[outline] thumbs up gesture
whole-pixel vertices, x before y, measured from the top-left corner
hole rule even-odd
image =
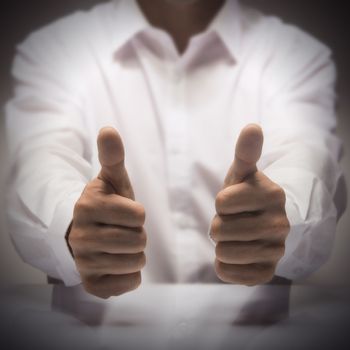
[[[216,252],[215,269],[218,276],[222,281],[236,284],[253,285],[269,282],[273,277],[277,263],[284,253],[285,240],[289,231],[289,223],[285,210],[285,194],[282,188],[273,182],[261,172],[257,170],[256,163],[260,158],[263,142],[262,130],[258,125],[250,124],[243,129],[237,142],[234,161],[228,172],[224,182],[224,187],[218,194],[216,198],[216,214],[212,222],[211,231],[211,236],[216,243]]]
[[[119,295],[138,287],[141,281],[141,270],[145,264],[145,258],[144,251],[146,243],[146,234],[143,228],[145,217],[145,212],[142,205],[134,201],[134,195],[124,163],[124,149],[121,138],[114,128],[102,128],[97,140],[101,170],[97,178],[88,183],[75,206],[72,224],[68,237],[68,242],[71,248],[77,268],[81,276],[84,288],[90,293],[102,298]]]

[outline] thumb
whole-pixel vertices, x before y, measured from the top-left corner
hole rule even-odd
[[[252,174],[257,171],[256,163],[259,159],[261,155],[263,143],[263,136],[262,129],[256,124],[249,124],[241,131],[236,145],[234,162],[230,168],[224,182],[224,187],[236,184],[241,182],[248,176]]]
[[[110,184],[114,189],[116,194],[129,198],[134,200],[134,194],[124,163],[125,156],[124,147],[119,133],[113,127],[105,127],[100,130],[97,141],[98,149],[98,155],[101,166],[101,169],[98,177],[102,180]]]

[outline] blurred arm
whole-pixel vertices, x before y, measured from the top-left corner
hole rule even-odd
[[[64,50],[50,33],[46,30],[33,34],[18,48],[12,71],[15,84],[14,96],[6,107],[6,124],[10,163],[8,175],[9,180],[8,207],[9,229],[14,243],[23,260],[40,269],[52,277],[61,279],[68,285],[79,284],[80,278],[66,243],[65,234],[71,222],[74,205],[91,176],[91,167],[89,163],[89,143],[82,115],[79,87],[73,80],[69,57],[65,57]]]
[[[337,214],[336,204],[333,199],[335,195],[341,174],[338,162],[341,150],[341,144],[335,133],[336,124],[334,87],[336,76],[335,68],[328,48],[301,32],[292,30],[294,38],[281,43],[266,70],[262,125],[265,135],[265,145],[260,165],[261,170],[273,181],[280,185],[285,190],[287,198],[286,209],[291,226],[291,230],[286,241],[286,253],[279,263],[276,271],[277,275],[292,279],[308,275],[321,266],[327,259],[330,253],[336,228]]]

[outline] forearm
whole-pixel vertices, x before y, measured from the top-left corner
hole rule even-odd
[[[286,212],[291,226],[291,230],[286,241],[286,251],[284,256],[279,262],[276,273],[281,276],[294,279],[308,275],[318,269],[327,259],[330,253],[336,229],[337,215],[336,205],[334,199],[341,173],[337,159],[339,155],[339,141],[333,136],[329,136],[333,141],[335,147],[327,149],[320,144],[325,142],[325,138],[317,144],[315,140],[312,146],[300,139],[288,145],[276,145],[274,149],[285,151],[264,169],[264,173],[273,181],[278,184],[284,189],[287,198],[286,205]]]
[[[40,269],[53,277],[59,278],[69,285],[78,283],[79,281],[74,262],[69,252],[65,239],[65,234],[72,220],[74,206],[81,194],[90,176],[91,168],[88,162],[81,157],[79,150],[81,146],[77,143],[77,135],[72,131],[65,131],[64,137],[61,132],[53,132],[45,136],[39,136],[30,140],[26,140],[26,145],[18,144],[17,152],[12,152],[11,159],[11,168],[9,176],[8,213],[11,235],[18,251],[24,260],[30,264]]]

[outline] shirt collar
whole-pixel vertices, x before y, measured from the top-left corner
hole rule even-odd
[[[114,13],[113,17],[114,31],[115,35],[112,42],[114,54],[118,52],[122,47],[139,33],[152,28],[135,0],[120,0],[114,2]],[[241,32],[239,7],[238,0],[227,0],[205,32],[215,32],[225,45],[232,57],[236,60],[239,58],[239,49]]]
[[[240,8],[239,4],[237,0],[226,0],[226,2],[220,10],[206,31],[211,31],[215,32],[222,41],[233,58],[237,61],[239,58],[239,54],[241,35]]]
[[[139,33],[147,29],[151,28],[151,26],[143,14],[136,1],[137,0],[120,0],[118,1],[114,1],[114,12],[112,17],[114,33],[115,33],[112,43],[113,48],[113,53],[115,53],[125,45],[128,42]]]

